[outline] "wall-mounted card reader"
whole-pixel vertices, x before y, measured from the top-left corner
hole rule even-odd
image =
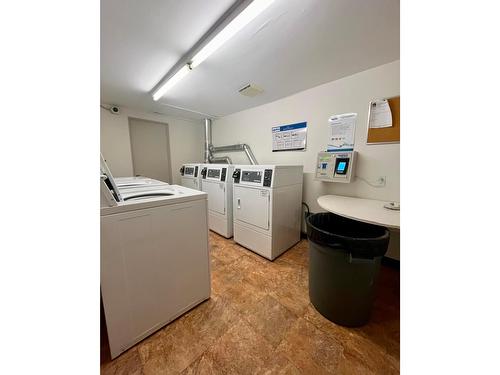
[[[350,183],[355,174],[355,169],[357,153],[356,151],[345,152],[344,150],[339,152],[319,152],[318,155],[315,178],[320,181]]]

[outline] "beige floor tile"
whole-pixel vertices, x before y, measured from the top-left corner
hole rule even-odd
[[[220,375],[224,373],[224,370],[217,365],[211,358],[207,357],[205,353],[204,353],[199,357],[192,363],[183,371],[182,371],[181,375]]]
[[[252,306],[247,315],[244,317],[254,330],[262,336],[275,348],[281,342],[287,331],[297,319],[297,316],[272,297],[267,294],[260,302]]]
[[[313,324],[302,318],[299,318],[288,331],[283,340],[278,347],[277,351],[284,356],[291,362],[301,371],[307,374],[335,374],[341,362],[343,355],[343,347],[339,342],[314,326]]]
[[[218,258],[222,262],[227,265],[232,263],[239,258],[245,254],[234,247],[233,243],[226,239],[220,239],[210,244],[210,252],[211,256]]]
[[[244,276],[241,269],[237,266],[240,261],[241,260],[237,260],[231,264],[222,266],[215,269],[211,270],[211,282],[212,292],[219,295],[223,293],[226,289],[242,280]]]
[[[303,374],[299,369],[283,356],[279,354],[274,353],[271,360],[267,362],[264,368],[260,374],[265,375],[298,375]]]
[[[275,262],[280,263],[287,263],[298,266],[303,267],[309,267],[309,250],[307,240],[301,240],[298,244],[284,253],[275,260]]]
[[[285,281],[277,287],[271,292],[269,294],[283,305],[293,312],[298,316],[302,316],[310,302],[307,287],[296,282],[292,280],[288,282],[286,278]]]
[[[179,372],[185,369],[231,327],[239,318],[237,312],[223,299],[215,296],[191,311],[173,324],[166,327],[162,332],[161,338],[164,349],[167,366],[175,371]]]
[[[228,302],[232,306],[241,314],[248,314],[250,310],[254,305],[259,303],[262,298],[267,294],[262,290],[245,281],[241,280],[234,283],[226,288],[221,296],[221,298]]]
[[[215,363],[217,367],[221,369],[223,374],[254,374],[263,373],[267,364],[271,361],[273,354],[273,348],[264,338],[255,332],[247,322],[242,319],[224,334],[204,355]]]
[[[344,348],[342,364],[344,369],[351,370],[362,368],[374,373],[392,374],[399,372],[399,362],[389,355],[384,347],[366,338],[359,330],[340,326],[330,321],[324,317],[310,304],[307,309],[304,318],[311,323],[341,344]]]
[[[106,375],[140,375],[144,373],[142,367],[142,365],[138,351],[136,347],[134,347],[122,354],[114,360],[101,365],[101,374]]]

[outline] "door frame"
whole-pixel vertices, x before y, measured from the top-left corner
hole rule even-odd
[[[166,130],[167,155],[169,162],[169,166],[168,175],[169,179],[168,184],[172,184],[173,181],[172,176],[172,162],[170,148],[171,150],[170,143],[170,139],[169,124],[165,122],[147,119],[131,116],[127,116],[128,127],[129,133],[129,139],[131,155],[132,167],[133,174],[135,177],[135,172],[134,159],[132,143],[130,127],[131,125],[131,120],[134,120],[148,122],[156,124],[164,125]]]

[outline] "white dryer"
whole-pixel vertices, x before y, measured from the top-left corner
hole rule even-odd
[[[268,259],[273,260],[300,240],[303,173],[303,166],[267,165],[235,165],[233,175],[233,207],[234,241]]]
[[[203,164],[201,167],[201,182],[202,190],[208,194],[208,217],[209,229],[227,238],[233,237],[233,204],[232,177],[234,166],[226,164]]]
[[[190,164],[185,164],[180,168],[181,180],[181,185],[189,188],[197,190],[201,190],[201,179],[200,168],[202,164],[196,163],[188,163]]]
[[[119,189],[108,170],[105,174],[101,166],[101,190],[103,198],[101,205],[101,290],[111,354],[114,358],[143,339],[203,301],[210,297],[210,269],[207,220],[207,194],[202,192],[175,185],[164,184],[153,189],[141,187]]]

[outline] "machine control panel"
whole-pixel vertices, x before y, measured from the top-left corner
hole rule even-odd
[[[322,152],[318,153],[318,156],[315,175],[317,180],[329,182],[336,182],[349,183],[355,175],[354,171],[357,157],[357,151],[351,151],[347,152],[341,151],[343,152]]]
[[[181,176],[194,177],[198,177],[199,170],[199,166],[195,164],[185,164],[179,169]]]
[[[206,173],[206,177],[215,179],[219,179],[220,178],[221,170],[219,169],[214,169],[208,168],[208,172]]]
[[[242,172],[241,181],[246,182],[256,183],[260,184],[262,181],[262,172],[260,171],[244,171]]]
[[[263,186],[270,187],[271,187],[272,174],[272,170],[270,169],[265,169],[264,173],[264,177]]]
[[[227,172],[228,168],[226,167],[213,167],[207,166],[209,167],[204,167],[201,169],[201,173],[202,179],[207,180],[211,180],[225,182],[226,180]]]
[[[235,172],[233,173],[234,183],[238,183],[243,184],[248,186],[252,186],[271,187],[272,185],[273,169],[266,169],[235,169]]]

